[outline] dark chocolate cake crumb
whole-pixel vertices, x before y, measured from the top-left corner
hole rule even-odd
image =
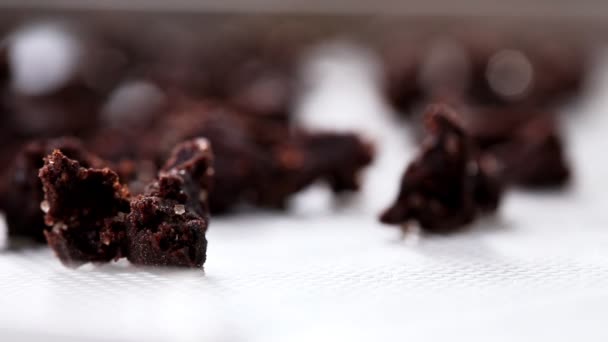
[[[46,227],[44,223],[43,214],[40,208],[45,206],[43,202],[44,196],[41,182],[38,176],[39,169],[44,165],[44,157],[51,153],[54,149],[59,149],[69,158],[78,160],[83,167],[92,167],[99,168],[106,165],[103,161],[86,151],[80,141],[75,138],[63,137],[55,139],[32,141],[21,148],[15,157],[7,171],[1,179],[0,209],[5,212],[9,230],[9,235],[29,238],[39,242],[45,242],[43,231]]]
[[[506,184],[518,186],[525,188],[558,188],[567,184],[571,177],[570,166],[565,155],[562,139],[557,126],[555,115],[528,109],[487,109],[482,109],[465,111],[465,120],[473,138],[484,152],[494,155],[498,161],[501,175]]]
[[[438,36],[421,34],[404,39],[408,35],[400,35],[398,39],[389,39],[380,50],[383,58],[386,99],[404,115],[413,113],[414,106],[448,98],[456,98],[475,105],[488,105],[506,107],[520,106],[551,107],[561,104],[583,90],[590,63],[588,50],[568,37],[532,39],[494,32],[465,32]]]
[[[324,181],[328,183],[333,191],[337,193],[359,190],[358,176],[362,169],[370,164],[373,158],[373,149],[371,145],[363,141],[357,135],[346,133],[318,133],[294,132],[290,137],[271,147],[272,155],[271,164],[263,178],[258,184],[256,204],[263,206],[280,208],[285,206],[287,199],[293,194],[303,189],[317,181]]]
[[[120,183],[118,175],[108,168],[84,167],[91,165],[84,157],[82,163],[71,159],[56,149],[45,160],[44,166],[38,171],[45,197],[40,208],[45,214],[44,221],[51,229],[44,232],[49,245],[66,266],[78,266],[87,262],[105,262],[125,257],[135,265],[201,267],[205,261],[207,243],[205,235],[209,221],[208,196],[214,171],[212,165],[213,160],[209,144],[206,139],[199,138],[179,144],[174,150],[155,180],[148,185],[143,195],[131,197],[126,187]]]
[[[329,132],[311,133],[292,128],[287,123],[273,120],[264,120],[241,114],[221,105],[208,102],[187,102],[166,117],[162,124],[159,142],[161,154],[179,141],[196,137],[205,137],[210,141],[216,156],[214,160],[215,174],[213,188],[210,194],[210,208],[212,213],[225,213],[240,204],[245,203],[260,207],[277,208],[284,208],[287,201],[291,196],[317,181],[326,181],[336,193],[358,189],[357,175],[365,167],[371,163],[373,155],[372,147],[354,134]]]
[[[119,183],[118,175],[109,169],[85,168],[77,161],[69,158],[56,149],[45,160],[45,165],[40,169],[39,176],[42,182],[44,193],[43,209],[46,213],[44,219],[47,226],[52,227],[45,235],[49,245],[64,264],[70,266],[76,266],[88,262],[105,262],[118,259],[125,254],[125,214],[129,212],[128,189]]]
[[[102,96],[82,84],[70,84],[49,94],[34,96],[26,96],[13,91],[5,97],[5,104],[7,108],[7,122],[15,134],[24,139],[41,138],[50,138],[62,135],[71,135],[84,137],[96,129],[98,122],[98,112],[101,104]]]
[[[168,151],[180,141],[201,137],[208,139],[213,147],[214,155],[214,168],[215,172],[213,188],[210,194],[209,204],[212,213],[224,213],[251,196],[252,187],[264,172],[268,157],[264,153],[258,146],[245,122],[241,116],[222,106],[205,102],[199,102],[192,104],[188,104],[169,114],[161,124],[167,130],[161,130],[160,136],[159,159],[165,159]]]
[[[488,148],[487,151],[495,155],[502,167],[501,173],[505,181],[511,184],[527,188],[557,188],[567,185],[571,177],[571,171],[565,156],[562,140],[558,134],[553,117],[541,116],[528,121],[517,129],[507,141]]]
[[[458,115],[447,106],[433,105],[428,108],[425,116],[428,135],[423,144],[421,153],[408,167],[403,177],[399,194],[395,203],[381,215],[381,222],[389,224],[400,224],[404,226],[411,222],[416,222],[426,231],[436,233],[449,233],[469,224],[481,213],[496,210],[500,201],[501,186],[497,178],[495,162],[488,156],[480,155],[474,142],[463,126]]]
[[[133,264],[157,266],[202,267],[206,259],[207,242],[205,235],[209,222],[207,195],[213,173],[211,148],[206,139],[198,138],[178,145],[165,165],[159,173],[158,179],[150,185],[144,194],[137,197],[131,201],[131,211],[127,218],[128,225],[127,232],[127,257]]]

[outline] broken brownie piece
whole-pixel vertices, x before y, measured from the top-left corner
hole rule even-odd
[[[564,154],[563,144],[555,126],[554,119],[548,116],[540,116],[530,120],[514,131],[508,140],[485,149],[490,153],[494,154],[500,163],[502,177],[506,182],[529,188],[554,188],[566,185],[571,177],[571,172]]]
[[[558,117],[554,114],[527,107],[514,107],[508,108],[493,106],[472,106],[460,103],[454,103],[466,127],[467,131],[483,154],[494,155],[499,175],[505,186],[515,186],[527,189],[540,189],[559,188],[567,185],[572,176],[571,167],[566,154],[562,137],[557,123]],[[418,139],[423,137],[422,128],[418,126],[414,127]]]
[[[398,39],[389,37],[380,50],[380,55],[382,59],[383,73],[383,92],[389,104],[404,114],[408,113],[412,106],[418,102],[424,97],[423,89],[419,86],[418,79],[419,72],[422,61],[420,47],[421,45],[420,38]]]
[[[144,194],[131,200],[131,211],[127,217],[127,257],[133,264],[159,266],[202,267],[206,259],[207,242],[205,235],[209,222],[207,194],[209,190],[211,178],[214,172],[212,166],[212,155],[209,143],[206,139],[199,138],[182,143],[175,147],[171,156],[159,173],[157,180],[150,185]]]
[[[214,164],[215,175],[213,181],[213,188],[209,204],[212,213],[224,213],[251,195],[252,187],[264,172],[268,163],[266,153],[260,149],[242,116],[221,105],[208,102],[199,101],[194,103],[181,104],[176,110],[166,116],[157,135],[159,142],[159,159],[165,160],[172,148],[181,141],[203,137],[210,141],[215,155]]]
[[[562,103],[583,89],[590,63],[588,50],[570,37],[562,35],[558,38],[549,36],[524,37],[498,32],[474,30],[470,32],[462,31],[439,36],[424,34],[402,33],[389,39],[380,49],[384,67],[385,93],[390,103],[403,114],[411,114],[416,105],[444,98],[459,98],[465,102],[477,105],[550,107]]]
[[[501,178],[507,183],[529,188],[547,188],[564,186],[569,181],[571,174],[569,164],[565,156],[562,140],[556,123],[556,119],[554,115],[527,109],[502,109],[482,108],[476,110],[472,109],[464,112],[464,119],[471,134],[484,152],[494,155],[498,161]]]
[[[424,230],[435,233],[449,233],[471,223],[479,213],[496,210],[500,200],[501,186],[496,176],[496,163],[488,156],[480,155],[473,140],[463,126],[458,115],[445,105],[433,105],[428,108],[425,116],[428,135],[423,144],[422,152],[408,167],[403,177],[399,194],[395,203],[381,215],[381,222],[389,224],[407,224],[411,221],[417,222]]]
[[[58,149],[45,159],[45,165],[40,169],[39,176],[42,182],[44,193],[44,202],[40,205],[46,214],[43,220],[53,229],[44,232],[49,245],[64,264],[70,266],[76,266],[88,262],[105,262],[118,259],[125,254],[125,227],[124,216],[129,210],[129,191],[119,183],[118,175],[107,168],[100,169],[83,167],[78,161],[68,158]]]
[[[12,162],[11,166],[3,176],[1,180],[2,184],[0,192],[0,210],[5,211],[10,236],[17,236],[31,238],[36,241],[45,242],[43,231],[46,227],[41,209],[41,203],[44,198],[42,184],[38,176],[39,169],[44,165],[44,157],[51,153],[54,149],[59,149],[69,158],[78,160],[83,167],[92,167],[99,168],[105,166],[102,160],[87,152],[78,139],[65,137],[54,139],[32,141],[21,148]]]
[[[359,190],[358,175],[362,169],[370,164],[373,158],[373,147],[354,134],[344,133],[309,133],[300,131],[293,133],[284,140],[270,147],[271,157],[270,164],[265,173],[256,186],[256,197],[254,201],[257,205],[279,208],[284,207],[288,198],[293,194],[302,190],[319,180],[326,181],[336,193]]]
[[[372,148],[355,134],[337,133],[309,133],[294,129],[286,123],[272,120],[265,120],[237,113],[225,106],[210,102],[183,101],[174,112],[167,115],[158,136],[161,154],[176,142],[199,137],[205,137],[210,141],[216,156],[214,160],[215,177],[212,191],[210,195],[210,208],[212,213],[223,213],[243,202],[263,207],[283,208],[290,196],[319,180],[326,180],[336,192],[358,189],[356,175],[372,160]]]
[[[43,221],[53,229],[44,232],[49,245],[65,265],[76,266],[88,262],[105,262],[126,256],[134,264],[145,265],[201,267],[205,260],[207,242],[205,234],[209,220],[207,202],[207,194],[213,172],[211,151],[206,139],[196,139],[178,145],[154,182],[148,186],[146,193],[132,199],[125,185],[120,184],[118,175],[108,168],[85,167],[80,163],[67,157],[58,149],[46,158],[39,174],[45,198],[40,207],[46,214]]]

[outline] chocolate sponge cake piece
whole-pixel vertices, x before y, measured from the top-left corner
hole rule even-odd
[[[214,153],[214,171],[213,188],[210,192],[210,200],[209,205],[212,213],[224,213],[229,211],[235,206],[251,197],[253,186],[260,177],[264,174],[269,158],[256,142],[248,126],[241,116],[220,105],[206,102],[197,102],[183,106],[168,115],[162,123],[166,130],[160,130],[159,149],[160,155],[158,159],[165,160],[174,146],[181,141],[203,137],[211,143]]]
[[[481,213],[494,210],[498,207],[501,191],[501,186],[496,174],[496,163],[488,156],[480,155],[476,145],[463,126],[458,115],[447,106],[433,105],[426,112],[426,129],[428,135],[423,143],[422,150],[419,155],[407,168],[403,176],[399,193],[395,203],[382,214],[380,219],[384,223],[406,225],[411,222],[416,222],[426,231],[436,233],[447,233],[455,231],[472,222]]]
[[[19,150],[1,179],[0,194],[0,210],[4,211],[6,215],[10,236],[31,238],[35,241],[45,242],[43,231],[46,227],[43,218],[44,213],[41,209],[41,204],[44,198],[42,183],[38,176],[39,169],[44,166],[44,157],[51,153],[55,149],[60,149],[66,157],[79,161],[81,166],[101,168],[106,165],[104,161],[89,153],[78,139],[69,137],[62,137],[48,140],[35,140],[26,144]]]
[[[555,119],[550,116],[538,116],[528,121],[512,133],[509,139],[488,148],[487,151],[495,155],[501,166],[501,173],[506,182],[529,189],[549,189],[560,188],[568,184],[572,176],[572,171],[566,156],[562,139],[556,127]]]
[[[125,225],[124,218],[129,209],[129,193],[126,187],[119,183],[118,175],[107,168],[100,169],[83,167],[78,161],[68,158],[60,150],[55,150],[45,160],[45,165],[40,169],[39,176],[42,182],[44,193],[43,209],[46,213],[44,218],[46,225],[53,228],[44,232],[49,245],[64,264],[70,266],[76,266],[88,262],[105,262],[118,259],[125,254]]]
[[[210,208],[212,213],[224,213],[243,203],[265,208],[284,208],[289,198],[298,192],[318,181],[326,181],[336,193],[358,190],[358,174],[371,163],[373,156],[372,146],[353,133],[321,132],[309,132],[292,127],[286,123],[269,120],[261,120],[240,114],[220,104],[209,102],[189,102],[182,105],[166,117],[162,124],[166,132],[158,134],[161,154],[179,141],[203,136],[209,140],[215,153],[214,165],[215,173],[213,188],[210,194]]]
[[[208,196],[214,171],[212,165],[213,159],[208,141],[200,138],[181,143],[176,147],[156,178],[146,189],[144,194],[132,198],[126,186],[120,184],[118,175],[108,168],[84,167],[79,161],[71,159],[58,150],[54,150],[45,160],[44,166],[38,171],[45,197],[41,206],[45,214],[44,221],[51,229],[44,232],[49,245],[64,264],[73,267],[89,262],[106,262],[126,257],[135,265],[191,267],[201,267],[205,261],[207,243],[205,235],[209,221]]]
[[[462,112],[468,130],[475,141],[485,153],[494,155],[498,161],[501,175],[507,185],[511,185],[528,189],[557,189],[568,184],[572,176],[571,166],[566,155],[563,137],[560,133],[556,115],[552,113],[528,108],[501,109],[490,107],[477,108]]]
[[[130,212],[127,217],[127,258],[135,265],[190,267],[202,267],[206,259],[207,242],[205,235],[209,222],[209,213],[207,196],[214,171],[212,165],[213,159],[209,143],[206,139],[199,138],[182,143],[175,147],[170,158],[159,173],[158,178],[151,184],[143,195],[139,195],[131,201]]]
[[[312,133],[301,131],[291,132],[287,138],[270,146],[270,158],[267,170],[261,179],[255,185],[255,204],[263,207],[284,208],[290,196],[319,181],[326,182],[335,193],[354,191],[359,190],[359,181],[358,177],[362,170],[372,162],[373,156],[373,146],[352,133],[318,132]]]

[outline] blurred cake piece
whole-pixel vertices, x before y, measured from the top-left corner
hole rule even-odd
[[[459,116],[448,107],[443,105],[431,105],[425,113],[427,136],[424,140],[420,154],[407,168],[403,176],[399,193],[395,203],[381,215],[380,220],[387,224],[398,224],[405,228],[414,221],[425,231],[435,233],[447,233],[455,231],[473,222],[479,214],[495,211],[499,204],[502,188],[497,176],[496,162],[489,156],[480,154],[475,142],[465,129]]]

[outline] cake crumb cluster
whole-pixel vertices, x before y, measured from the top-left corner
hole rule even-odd
[[[70,266],[77,266],[86,262],[105,262],[125,257],[134,264],[140,265],[202,267],[206,257],[206,244],[205,233],[209,224],[208,205],[206,201],[201,202],[198,195],[201,189],[208,189],[210,182],[209,171],[212,167],[212,153],[206,140],[199,138],[176,146],[171,157],[156,179],[147,188],[143,195],[131,196],[126,186],[120,183],[118,175],[108,168],[101,169],[81,166],[79,161],[68,158],[59,150],[55,150],[47,157],[39,173],[44,193],[43,203],[48,207],[43,220],[50,229],[44,231],[48,244],[63,263]],[[180,209],[181,213],[176,213],[176,207]]]
[[[82,56],[94,57],[101,50],[120,57],[108,63],[103,59],[82,62],[66,82],[33,97],[9,86],[15,79],[9,62],[10,46],[0,45],[0,209],[7,218],[9,236],[47,243],[63,263],[70,266],[127,259],[134,265],[200,267],[206,262],[207,238],[211,215],[229,215],[244,208],[287,211],[291,197],[314,184],[323,183],[336,195],[355,192],[360,189],[361,173],[374,162],[375,146],[355,132],[309,130],[299,126],[294,114],[300,88],[298,61],[317,36],[291,40],[272,32],[267,35],[248,32],[221,44],[214,40],[213,49],[188,39],[175,39],[169,34],[160,34],[172,48],[171,54],[161,53],[127,34],[120,39],[98,27],[81,37],[87,37]],[[396,118],[409,125],[419,153],[404,171],[395,201],[380,215],[380,222],[405,228],[415,223],[425,232],[446,234],[462,230],[482,216],[498,212],[503,193],[514,187],[527,190],[564,188],[573,176],[555,107],[582,91],[588,66],[588,50],[563,36],[541,39],[499,32],[456,31],[441,36],[422,31],[375,36],[383,87],[377,90],[396,111]]]
[[[466,130],[458,114],[445,105],[433,105],[428,108],[425,115],[425,124],[427,135],[422,145],[420,154],[410,163],[402,178],[400,190],[396,201],[380,217],[381,221],[388,224],[397,224],[407,228],[408,223],[416,222],[426,231],[437,233],[445,233],[454,231],[472,222],[478,215],[495,211],[499,205],[503,186],[498,176],[497,164],[493,156],[481,153],[473,139]]]

